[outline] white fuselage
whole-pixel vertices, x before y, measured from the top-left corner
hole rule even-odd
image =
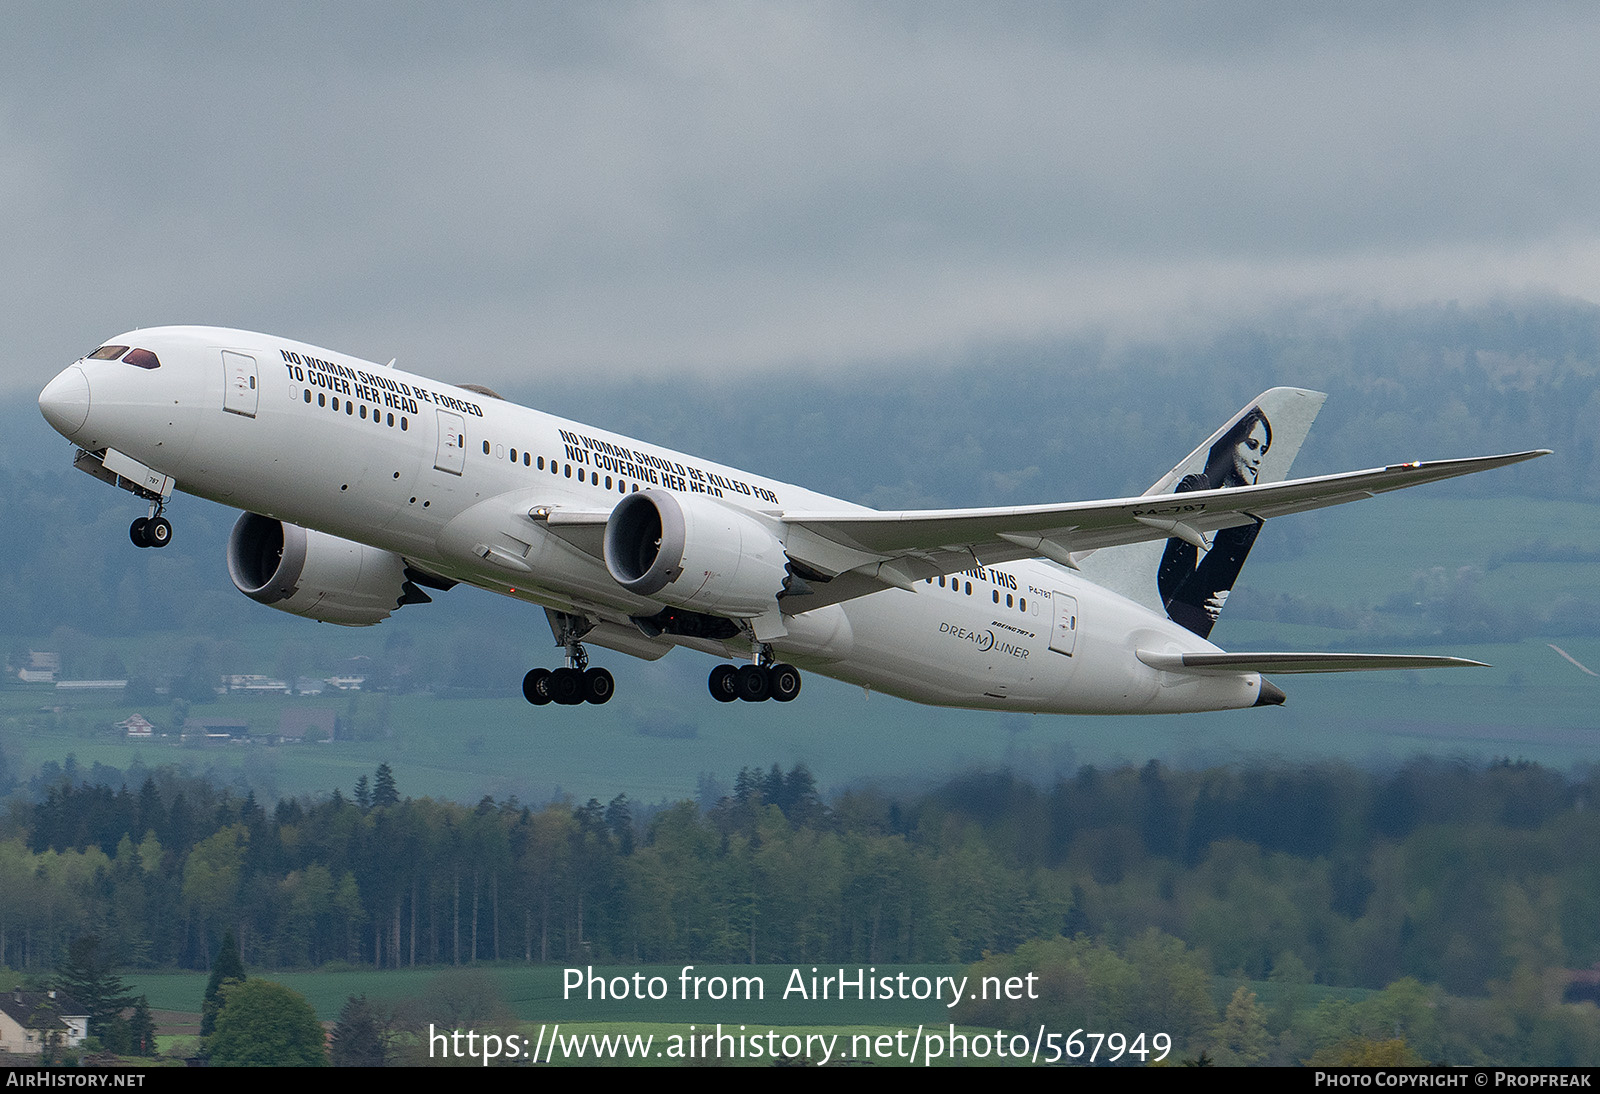
[[[40,399],[53,425],[86,451],[114,449],[172,478],[184,492],[391,552],[429,572],[555,609],[628,627],[630,618],[652,616],[664,605],[621,588],[602,561],[527,516],[532,508],[608,510],[626,494],[645,489],[704,495],[781,522],[786,514],[859,508],[831,497],[453,386],[301,343],[243,331],[173,326],[128,333],[115,341],[153,350],[161,367],[147,370],[116,360],[82,360],[63,372]],[[916,701],[948,706],[1067,713],[1179,712],[1252,706],[1261,692],[1257,673],[1201,677],[1157,671],[1135,654],[1207,652],[1218,649],[1159,614],[1045,560],[1028,560],[967,571],[802,612],[803,596],[784,603],[786,634],[771,643],[778,655],[802,668]],[[720,642],[669,635],[657,639],[716,653],[749,655],[749,639]]]

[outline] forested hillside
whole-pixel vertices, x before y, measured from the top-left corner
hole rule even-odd
[[[1600,963],[1600,879],[1588,850],[1600,842],[1594,774],[1568,779],[1531,765],[1416,762],[1387,777],[1340,766],[1169,771],[1154,762],[1036,786],[1009,775],[971,775],[909,798],[854,791],[823,802],[805,768],[740,771],[732,792],[703,809],[691,801],[639,812],[625,798],[537,808],[485,799],[474,807],[400,795],[402,779],[385,766],[345,794],[264,804],[164,770],[132,773],[139,786],[53,782],[38,805],[14,808],[0,844],[0,956],[16,969],[47,969],[73,938],[94,932],[135,965],[205,968],[224,930],[235,930],[248,965],[266,969],[343,962],[387,968],[501,962],[878,964],[971,962],[1046,939],[1078,940],[1076,954],[1025,948],[1021,961],[1041,970],[1060,962],[1159,961],[1198,976],[1381,988],[1408,977],[1454,996],[1481,998],[1566,1030],[1565,1058],[1595,1060],[1600,1032],[1593,1005],[1562,1006],[1565,970]],[[1179,1028],[1185,1049],[1202,1049],[1216,1019],[1206,989],[1193,999],[1167,992],[1166,1006],[1196,1008]],[[1042,1006],[1089,1007],[1109,987],[1091,978],[1076,989],[1055,985]],[[1182,942],[1139,943],[1154,931]]]
[[[169,769],[134,773],[136,787],[56,781],[36,805],[17,805],[7,826],[0,942],[12,967],[37,967],[76,933],[105,932],[139,964],[204,967],[222,930],[234,925],[249,963],[292,967],[338,959],[387,967],[494,960],[734,961],[970,961],[1035,937],[1085,932],[1123,939],[1158,926],[1209,952],[1218,972],[1263,979],[1291,952],[1322,982],[1377,987],[1406,974],[1474,994],[1525,965],[1541,971],[1600,963],[1600,889],[1586,848],[1600,840],[1593,775],[1570,780],[1533,765],[1500,763],[1487,768],[1420,760],[1387,777],[1340,766],[1170,771],[1155,763],[1106,772],[1085,766],[1074,778],[1039,787],[1004,774],[965,776],[908,799],[855,791],[822,801],[806,768],[740,773],[734,791],[703,810],[690,801],[639,812],[627,799],[535,807],[486,799],[474,806],[401,796],[387,764],[346,794],[271,803],[217,789]]]

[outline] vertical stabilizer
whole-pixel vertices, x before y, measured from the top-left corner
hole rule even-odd
[[[1099,550],[1081,559],[1080,567],[1087,578],[1121,595],[1162,612],[1201,637],[1208,636],[1259,532],[1260,523],[1217,531],[1204,547],[1180,538]],[[1263,392],[1143,493],[1148,496],[1286,480],[1295,458],[1326,397],[1324,393],[1280,386]]]

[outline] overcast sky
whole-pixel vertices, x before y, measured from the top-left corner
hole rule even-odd
[[[579,371],[597,378],[688,369],[739,376],[791,365],[834,367],[958,360],[976,347],[1099,329],[1144,337],[1262,314],[1287,300],[1470,301],[1534,289],[1600,301],[1600,6],[1587,4],[750,4],[30,4],[0,3],[0,382],[20,395],[111,335],[134,326],[191,321],[269,330],[450,379],[511,383]]]

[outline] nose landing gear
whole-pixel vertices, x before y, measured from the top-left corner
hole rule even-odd
[[[137,518],[133,521],[129,530],[131,540],[136,547],[145,548],[159,548],[167,546],[171,542],[173,531],[171,522],[161,515],[163,505],[158,501],[152,503],[150,516]]]

